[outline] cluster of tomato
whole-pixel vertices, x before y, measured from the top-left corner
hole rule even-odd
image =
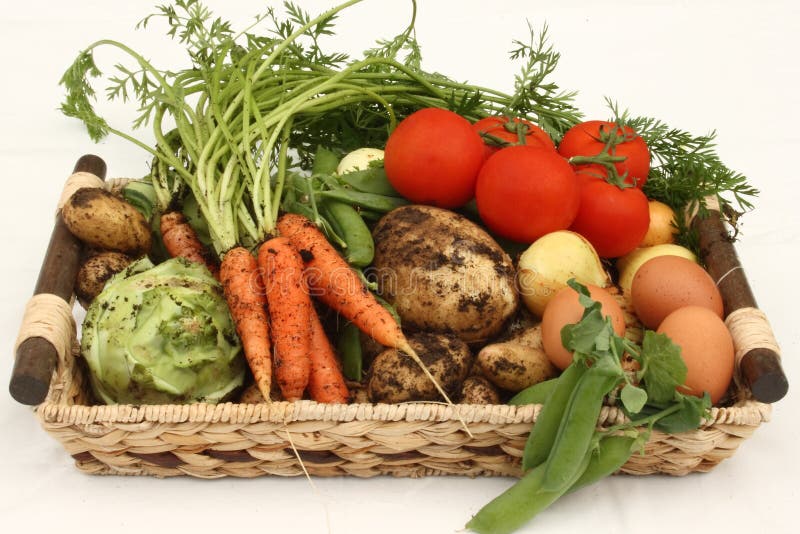
[[[605,121],[589,121],[578,124],[566,132],[557,147],[544,130],[529,121],[502,117],[489,117],[472,124],[454,112],[437,108],[427,108],[416,112],[402,121],[390,136],[385,147],[384,165],[387,177],[400,194],[413,202],[453,209],[465,205],[474,198],[482,221],[495,235],[521,243],[530,243],[550,232],[569,229],[583,235],[603,258],[621,257],[638,246],[647,232],[650,220],[648,200],[641,189],[649,174],[650,154],[645,141],[629,128]]]

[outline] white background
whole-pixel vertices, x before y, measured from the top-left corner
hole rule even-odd
[[[529,532],[794,532],[798,492],[798,303],[797,272],[800,219],[797,212],[798,136],[798,43],[800,11],[794,1],[617,1],[611,2],[473,1],[420,1],[417,29],[427,69],[509,91],[516,68],[506,57],[512,38],[527,37],[526,18],[537,28],[547,22],[562,60],[554,78],[562,87],[581,91],[577,102],[589,118],[606,118],[605,95],[637,114],[650,115],[697,134],[717,130],[720,157],[730,166],[747,175],[762,192],[756,211],[745,216],[738,250],[761,308],[767,312],[784,353],[784,366],[793,389],[774,409],[772,421],[761,426],[731,458],[709,474],[683,477],[615,477],[561,501],[527,527]],[[34,0],[6,5],[0,24],[0,166],[2,233],[2,351],[7,357],[0,369],[0,525],[4,531],[129,532],[167,531],[238,532],[457,532],[477,509],[513,482],[502,478],[437,477],[422,479],[315,479],[313,488],[306,479],[212,480],[91,477],[78,472],[63,449],[40,428],[29,408],[16,404],[5,391],[12,365],[12,348],[25,302],[31,294],[50,233],[57,196],[77,157],[94,152],[108,161],[110,177],[143,175],[148,156],[117,138],[93,145],[77,122],[60,115],[58,78],[80,48],[97,39],[111,37],[128,43],[161,66],[180,65],[178,50],[157,32],[134,32],[134,23],[151,11],[156,0],[44,2]],[[370,0],[343,13],[334,47],[356,53],[402,30],[410,12],[409,2]],[[218,14],[245,23],[262,8],[262,1],[211,2]],[[118,124],[131,116],[116,105],[105,109]],[[313,13],[330,6],[329,1],[302,1]],[[101,67],[110,68],[115,57],[98,54]]]

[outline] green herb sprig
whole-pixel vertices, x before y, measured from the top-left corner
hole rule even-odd
[[[748,182],[744,175],[728,168],[720,159],[716,151],[715,139],[716,135],[713,131],[705,135],[696,135],[670,126],[660,120],[642,116],[631,116],[627,110],[620,112],[618,105],[607,98],[607,103],[613,114],[613,121],[631,128],[646,142],[651,154],[651,168],[647,182],[643,189],[647,197],[664,202],[675,210],[679,242],[693,250],[697,248],[697,237],[691,228],[687,215],[696,213],[700,218],[708,215],[708,198],[715,198],[719,204],[722,216],[730,225],[736,236],[738,217],[754,208],[753,200],[760,192]]]

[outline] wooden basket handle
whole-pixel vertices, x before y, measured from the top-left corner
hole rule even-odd
[[[37,405],[45,400],[50,386],[50,382],[57,365],[59,348],[54,345],[53,341],[41,336],[36,335],[21,340],[18,345],[9,387],[10,395],[20,403],[28,405]],[[41,295],[49,295],[55,301],[58,296],[65,303],[71,306],[74,285],[78,270],[81,252],[81,244],[64,225],[59,208],[49,243],[34,291],[34,297]],[[106,174],[106,163],[100,158],[93,155],[84,155],[77,162],[73,171],[73,176],[78,173],[87,173],[103,180]],[[24,322],[21,330],[25,330],[27,326]]]
[[[785,396],[788,390],[788,381],[782,368],[776,342],[765,316],[757,308],[756,301],[741,265],[733,243],[720,215],[719,209],[715,202],[710,202],[707,217],[695,217],[693,223],[699,235],[700,254],[710,274],[717,284],[723,299],[726,322],[731,326],[733,320],[745,319],[748,324],[747,328],[732,328],[739,366],[740,378],[756,400],[767,403],[776,402]]]

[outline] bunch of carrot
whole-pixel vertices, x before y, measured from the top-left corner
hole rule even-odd
[[[257,258],[242,246],[234,247],[225,254],[219,268],[219,277],[247,359],[258,387],[265,399],[270,399],[273,371],[283,399],[290,401],[302,399],[306,390],[312,400],[328,403],[347,403],[349,392],[334,350],[326,335],[311,298],[312,294],[383,345],[398,348],[416,358],[398,324],[392,316],[377,300],[313,222],[301,215],[285,214],[277,221],[277,228],[281,235],[268,240],[259,245]],[[202,244],[192,234],[192,228],[185,221],[177,228],[168,225],[170,231],[163,234],[165,245],[172,255],[182,256],[195,261],[204,257]]]
[[[151,173],[164,244],[169,254],[205,263],[220,279],[247,358],[262,396],[269,400],[273,374],[285,400],[297,400],[305,395],[324,402],[345,402],[348,395],[344,380],[311,301],[310,292],[379,342],[409,354],[448,401],[446,394],[410,347],[399,326],[309,218],[280,214],[292,161],[290,150],[308,142],[309,125],[356,105],[380,106],[390,129],[397,123],[393,105],[419,105],[420,95],[445,103],[457,94],[472,95],[472,86],[440,85],[393,59],[377,53],[346,64],[339,58],[323,67],[317,54],[308,57],[304,43],[316,43],[320,32],[327,32],[338,13],[361,0],[349,0],[315,17],[305,15],[277,28],[283,39],[232,30],[228,23],[210,17],[206,9],[192,3],[161,8],[149,18],[161,17],[170,28],[169,34],[184,43],[193,62],[189,69],[162,71],[133,49],[114,40],[100,40],[88,46],[62,79],[68,90],[63,112],[83,119],[95,138],[111,132],[135,143],[154,157]],[[112,94],[134,93],[142,114],[137,124],[152,123],[155,147],[112,127],[93,111],[91,79],[101,75],[93,60],[94,49],[108,46],[117,50],[137,66],[131,70],[119,65],[126,76],[109,80],[118,90]],[[189,197],[196,202],[198,215],[208,229],[210,255],[206,252],[183,216],[171,210]],[[384,70],[392,83],[376,83],[375,68]],[[402,79],[407,96],[397,90],[396,81]],[[271,12],[257,21],[275,20]],[[408,31],[397,38],[402,42],[409,39]]]
[[[349,392],[335,355],[311,300],[304,262],[297,247],[286,236],[275,237],[261,244],[256,258],[246,247],[237,246],[226,252],[220,266],[209,260],[204,247],[189,224],[175,212],[162,215],[162,239],[170,256],[178,256],[205,264],[219,278],[257,387],[266,400],[270,399],[273,373],[276,378],[283,398],[292,401],[302,399],[307,388],[312,400],[329,403],[347,403]]]

